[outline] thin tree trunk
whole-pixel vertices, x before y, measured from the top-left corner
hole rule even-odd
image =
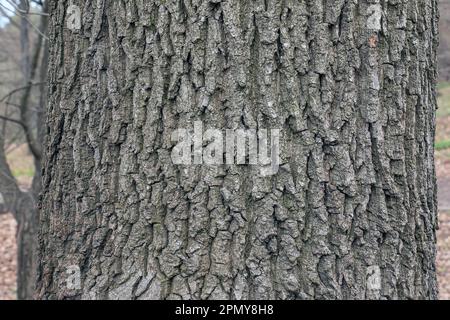
[[[437,299],[435,252],[437,220],[434,141],[437,22],[437,2],[428,0],[370,1],[333,0],[315,1],[195,1],[92,1],[74,1],[81,13],[81,29],[67,24],[77,10],[68,10],[70,1],[51,1],[49,95],[41,209],[37,298],[50,299]],[[192,128],[195,121],[202,121],[205,128],[230,129],[281,129],[279,173],[263,177],[255,165],[175,165],[171,159],[172,135],[178,128]]]
[[[0,192],[3,199],[3,211],[12,213],[17,223],[17,232],[16,236],[18,252],[17,253],[17,295],[18,299],[31,299],[34,297],[36,278],[36,269],[37,265],[36,261],[37,247],[37,225],[38,221],[37,216],[37,203],[36,205],[37,194],[32,191],[28,192],[21,190],[16,180],[12,174],[4,152],[4,143],[3,136],[0,135],[0,165],[1,171],[0,188]]]
[[[18,250],[17,255],[17,298],[20,300],[30,300],[34,298],[36,278],[36,271],[37,265],[36,261],[37,251],[37,239],[38,223],[36,198],[34,194],[30,192],[31,193],[22,193],[21,197],[16,205],[17,207],[16,212],[17,228],[17,246]]]
[[[31,108],[33,80],[39,74],[41,82],[45,82],[47,74],[48,45],[45,40],[43,34],[47,30],[48,19],[46,15],[41,16],[38,27],[41,32],[38,36],[32,52],[30,52],[29,30],[30,22],[26,15],[22,13],[20,21],[21,49],[22,62],[21,66],[24,77],[24,85],[23,90],[17,90],[21,95],[19,107],[20,119],[16,123],[20,123],[30,150],[34,158],[35,173],[30,190],[25,191],[21,188],[12,173],[5,154],[5,137],[0,135],[0,194],[4,203],[1,211],[11,212],[17,222],[17,232],[16,237],[18,250],[17,255],[17,298],[21,300],[34,298],[35,292],[37,261],[37,233],[39,221],[37,207],[37,201],[41,188],[40,157],[43,133],[44,106],[46,101],[47,91],[44,86],[40,86],[40,104],[43,111],[34,116]],[[21,1],[19,8],[24,12],[28,12],[29,1]],[[43,13],[47,12],[44,0]]]

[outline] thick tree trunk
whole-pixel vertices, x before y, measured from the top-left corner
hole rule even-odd
[[[368,1],[348,0],[170,1],[72,1],[81,11],[81,29],[73,20],[77,12],[65,1],[51,1],[48,135],[45,147],[37,298],[51,299],[75,298],[92,299],[314,299],[437,299],[435,252],[437,220],[435,171],[433,158],[437,30],[437,2],[428,0]],[[231,129],[281,129],[279,173],[263,177],[255,165],[175,165],[171,159],[172,135],[178,128],[192,128],[200,120],[206,128]]]

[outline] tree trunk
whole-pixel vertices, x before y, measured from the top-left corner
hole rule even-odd
[[[80,26],[76,24],[77,12],[69,1],[51,1],[49,95],[40,226],[40,260],[37,297],[47,299],[433,299],[437,298],[435,255],[437,219],[434,143],[436,92],[437,2],[428,0],[368,1],[357,0],[161,1],[78,1],[72,2],[81,12]],[[263,176],[256,165],[176,165],[172,159],[173,133],[180,128],[192,129],[201,120],[205,129],[280,129],[280,169],[273,175]]]
[[[17,231],[16,236],[18,252],[17,253],[17,298],[23,300],[33,299],[35,291],[37,260],[37,240],[38,223],[36,198],[40,188],[36,187],[29,191],[25,191],[21,190],[10,170],[4,151],[4,140],[2,135],[0,135],[0,165],[2,176],[0,179],[0,195],[3,201],[2,211],[0,214],[6,212],[11,212],[17,223]],[[36,186],[40,186],[40,178],[34,179],[39,182]]]
[[[17,297],[20,300],[30,300],[34,298],[36,278],[37,258],[37,241],[38,221],[36,199],[35,195],[27,192],[22,194],[18,204],[17,205],[17,233],[16,237],[17,241]]]
[[[39,218],[38,219],[37,200],[41,191],[41,184],[42,176],[40,171],[41,163],[40,155],[44,132],[43,126],[47,91],[43,85],[39,85],[39,105],[42,110],[33,110],[31,105],[33,100],[33,94],[32,89],[35,78],[39,78],[41,83],[45,82],[47,78],[48,43],[44,40],[48,22],[47,15],[42,15],[36,28],[39,33],[31,51],[29,35],[30,22],[27,17],[29,6],[29,1],[20,1],[19,7],[24,13],[20,17],[21,65],[24,81],[23,90],[18,90],[21,94],[19,107],[20,120],[15,122],[21,125],[30,151],[33,156],[35,172],[30,190],[25,191],[12,174],[5,152],[5,136],[0,135],[0,213],[11,212],[17,223],[17,230],[16,237],[18,250],[17,255],[17,299],[22,300],[30,300],[34,298],[36,286],[37,252],[38,239],[37,235]],[[47,12],[46,0],[41,3],[43,13]]]

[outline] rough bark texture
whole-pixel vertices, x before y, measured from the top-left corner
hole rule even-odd
[[[79,298],[90,299],[402,299],[437,298],[435,251],[437,221],[435,172],[433,156],[438,2],[431,0],[303,0],[215,1],[73,0],[82,11],[82,26],[78,32],[66,29],[68,1],[51,1],[48,133],[45,150],[40,240],[40,261],[37,297],[47,299]],[[255,166],[174,166],[171,160],[171,134],[178,128],[191,128],[199,120],[214,128],[282,128],[280,172],[272,177],[261,177]],[[66,283],[70,266],[80,267],[81,288],[69,289]],[[372,270],[381,271],[381,290],[367,285]]]

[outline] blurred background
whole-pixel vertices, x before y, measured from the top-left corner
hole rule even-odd
[[[40,152],[44,114],[47,63],[46,32],[48,18],[45,0],[0,0],[0,300],[22,298],[26,298],[29,293],[29,288],[17,288],[16,283],[17,277],[28,278],[32,276],[27,270],[32,269],[34,261],[30,254],[34,245],[27,236],[36,232],[33,228],[35,214],[34,207],[40,187],[39,180]],[[436,162],[439,190],[440,229],[438,233],[438,272],[441,299],[450,299],[450,0],[440,0],[441,18],[440,22],[441,42],[438,58],[440,71],[438,90],[438,101],[436,143]]]

